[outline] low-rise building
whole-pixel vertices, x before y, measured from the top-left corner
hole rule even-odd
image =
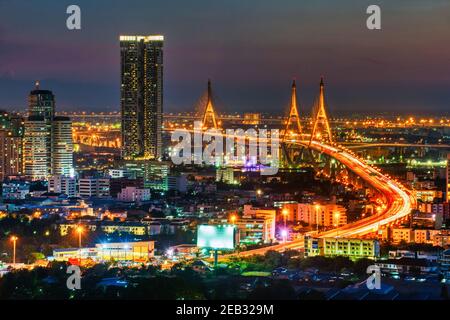
[[[438,268],[437,264],[430,261],[426,259],[422,259],[408,258],[404,257],[399,259],[390,259],[377,261],[376,263],[380,268],[382,272],[387,273],[410,274],[426,274],[430,273],[437,272]]]
[[[438,199],[442,198],[442,191],[435,190],[431,189],[423,189],[421,190],[413,190],[413,193],[416,199],[422,202],[429,203],[433,202],[437,197]]]
[[[346,256],[352,259],[368,258],[373,259],[380,257],[380,248],[378,240],[364,239],[338,238],[319,238],[305,237],[305,256],[309,257],[312,256]]]
[[[80,259],[82,260],[91,260],[95,262],[110,261],[123,261],[146,262],[154,256],[154,241],[141,241],[137,242],[102,243],[99,243],[95,247],[85,248],[73,248],[55,249],[53,252],[53,258],[57,261],[67,261]]]
[[[127,202],[142,202],[149,201],[151,197],[150,190],[151,189],[144,189],[133,187],[126,187],[121,190],[121,192],[117,195],[117,199],[120,201]]]
[[[448,230],[440,230],[440,232],[439,233],[434,235],[432,244],[435,246],[439,246],[444,248],[450,246],[450,231]]]
[[[328,227],[335,227],[347,224],[347,210],[343,206],[335,204],[323,204],[301,203],[287,203],[282,205],[282,211],[287,212],[287,219],[290,221],[301,221],[312,225],[316,225]]]
[[[450,279],[450,249],[446,249],[448,250],[443,251],[441,257],[439,261],[439,264],[442,272],[443,272],[446,279]]]
[[[397,244],[403,241],[407,243],[420,243],[431,244],[435,246],[439,246],[444,247],[450,245],[450,233],[448,230],[440,229],[423,229],[401,228],[392,228],[390,230],[391,238],[392,242]]]
[[[143,236],[147,234],[147,226],[144,224],[140,222],[131,222],[129,221],[121,222],[103,221],[100,226],[102,230],[106,233],[110,233],[119,232],[129,233],[138,236]]]
[[[79,193],[80,197],[85,198],[89,198],[93,197],[100,198],[108,198],[110,195],[110,178],[104,178],[89,177],[85,178],[79,178]]]
[[[408,250],[392,250],[390,251],[389,252],[389,258],[392,259],[399,259],[404,257],[409,258],[424,259],[428,260],[432,262],[437,262],[439,258],[439,251],[433,252],[412,251]]]
[[[77,193],[76,186],[77,188],[77,182],[75,177],[71,177],[62,175],[54,175],[49,178],[48,183],[48,191],[54,193],[61,193],[66,195],[69,197],[76,197]]]
[[[412,242],[414,238],[414,234],[411,228],[393,228],[392,231],[391,236],[393,244],[394,243],[399,243],[403,241],[408,243]]]
[[[83,230],[87,230],[92,232],[96,231],[97,227],[97,223],[95,222],[86,222],[80,223],[66,222],[64,223],[60,223],[59,226],[60,236],[65,236],[73,232],[74,233],[76,229],[76,228],[82,226]]]
[[[243,216],[235,221],[237,227],[239,232],[239,238],[241,243],[270,243],[275,241],[275,229],[276,209],[256,208],[245,204]]]
[[[2,188],[2,198],[5,200],[12,200],[25,199],[26,197],[30,192],[30,184],[28,181],[14,180],[10,180],[12,181],[5,182],[3,183]]]

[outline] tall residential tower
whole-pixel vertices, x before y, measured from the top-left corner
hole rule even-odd
[[[5,111],[0,111],[0,182],[9,176],[20,175],[22,174],[22,149],[23,127],[23,119],[18,116],[10,114]]]
[[[23,142],[24,174],[34,179],[45,179],[54,174],[61,175],[69,175],[73,170],[73,152],[72,125],[69,118],[55,116],[55,98],[52,92],[47,90],[41,90],[37,81],[35,90],[31,91],[29,97],[29,104],[28,117],[25,122],[25,129]]]
[[[164,37],[160,35],[140,36],[135,35],[131,36],[120,36],[121,64],[121,102],[122,146],[122,157],[127,160],[136,159],[159,159],[162,155],[162,123],[163,101],[163,49]]]

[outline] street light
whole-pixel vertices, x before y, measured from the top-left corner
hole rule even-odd
[[[79,226],[76,228],[76,232],[78,233],[79,251],[79,262],[81,266],[81,257],[82,259],[81,250],[82,245],[81,241],[81,237],[84,230],[85,229],[81,226]]]
[[[335,213],[334,218],[335,216],[335,225],[338,226],[339,226],[340,222],[340,213]]]
[[[18,239],[18,237],[16,236],[11,236],[10,241],[14,242],[13,243],[13,265],[15,268],[16,262],[16,243]]]
[[[316,232],[319,233],[319,219],[318,214],[319,216],[320,205],[318,204],[315,205],[316,213]]]
[[[335,213],[335,215],[334,216],[336,221],[335,222],[335,227],[338,228],[340,223],[340,213]],[[339,231],[337,228],[336,232],[336,236],[338,239],[339,235]]]
[[[231,224],[235,224],[236,218],[237,220],[236,214],[235,216],[234,214],[230,216],[230,220]]]
[[[76,230],[78,234],[79,246],[80,250],[82,245],[81,240],[81,236],[84,231],[84,230],[82,226],[78,226],[76,229]]]
[[[282,210],[282,214],[284,218],[284,226],[286,229],[287,221],[287,217],[289,213],[288,208],[287,210],[286,208]]]
[[[287,241],[288,231],[287,229],[283,229],[282,231],[281,229],[281,233],[283,240],[283,242],[286,243]]]

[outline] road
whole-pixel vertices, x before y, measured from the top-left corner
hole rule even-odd
[[[346,145],[348,149],[362,149],[378,147],[406,147],[427,148],[439,148],[450,149],[450,145],[446,144],[425,144],[403,143],[368,143],[354,144],[350,143]]]
[[[332,146],[322,143],[313,141],[310,146],[307,141],[299,141],[300,145],[308,146],[312,149],[325,154],[339,161],[378,191],[382,196],[384,204],[384,210],[371,216],[332,230],[320,233],[319,238],[333,237],[354,237],[364,235],[378,231],[380,227],[390,224],[409,215],[409,214],[416,204],[416,200],[410,191],[394,180],[387,177],[374,168],[364,162],[351,153],[337,146]],[[283,251],[289,249],[302,249],[304,245],[304,240],[300,239],[285,243],[223,256],[220,258],[228,258],[232,256],[236,256],[243,257],[257,254],[261,255],[270,250]]]
[[[307,140],[288,140],[288,144],[297,144],[327,155],[337,160],[357,175],[364,181],[378,191],[381,196],[382,204],[381,211],[368,217],[346,225],[342,227],[323,232],[316,236],[323,238],[328,237],[356,237],[376,232],[382,227],[391,224],[400,219],[407,217],[416,205],[416,200],[410,191],[403,187],[399,182],[384,175],[379,171],[366,163],[347,148],[335,144],[331,145],[315,141],[310,142]],[[304,239],[298,239],[290,242],[223,256],[221,258],[236,256],[247,256],[257,254],[263,254],[270,250],[282,251],[288,249],[301,249],[304,244]],[[221,134],[225,137],[232,138],[237,138],[233,135]]]

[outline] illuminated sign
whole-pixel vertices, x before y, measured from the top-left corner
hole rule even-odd
[[[235,247],[236,231],[235,226],[225,225],[199,225],[197,232],[197,246],[201,248],[220,249],[234,249]]]

